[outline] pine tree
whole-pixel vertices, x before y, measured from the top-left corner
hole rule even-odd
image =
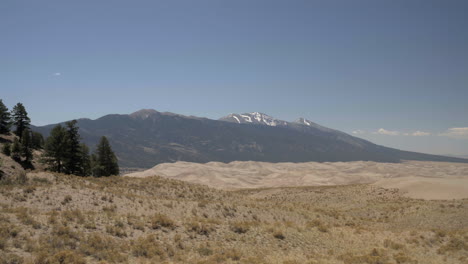
[[[96,177],[100,177],[101,176],[100,173],[102,170],[102,169],[99,164],[97,160],[97,156],[94,153],[90,155],[91,167],[91,175],[92,175]]]
[[[41,133],[33,131],[31,136],[32,144],[32,148],[37,149],[42,149],[44,145],[44,139]]]
[[[63,172],[63,166],[66,148],[65,139],[67,131],[60,125],[58,125],[52,129],[50,135],[46,140],[44,149],[45,149],[43,156],[43,162],[47,164],[51,170],[59,173]]]
[[[80,144],[80,171],[79,175],[82,176],[87,176],[91,175],[91,161],[89,153],[89,149],[84,143]]]
[[[9,112],[7,107],[3,104],[2,100],[0,98],[0,134],[9,134],[10,130],[11,122],[11,116]]]
[[[15,138],[13,143],[11,147],[11,156],[14,160],[19,161],[20,161],[21,157],[21,145],[18,139],[19,138]]]
[[[66,123],[66,132],[65,141],[66,149],[65,147],[64,166],[64,172],[67,174],[74,174],[79,175],[81,172],[80,167],[81,169],[81,157],[80,136],[77,129],[79,129],[76,125],[78,121],[74,120]]]
[[[119,173],[119,169],[117,159],[106,137],[103,136],[100,141],[96,148],[94,161],[93,168],[93,175],[99,177],[103,176],[118,175]]]
[[[21,156],[26,159],[25,160],[26,162],[30,162],[33,158],[32,147],[31,137],[31,133],[29,129],[25,129],[24,131],[23,129],[21,140]]]
[[[13,108],[12,114],[13,118],[13,124],[14,124],[16,128],[15,130],[15,134],[20,137],[22,137],[23,131],[28,128],[29,128],[30,123],[30,119],[23,104],[21,103],[17,103]]]

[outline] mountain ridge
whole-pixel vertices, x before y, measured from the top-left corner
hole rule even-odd
[[[245,123],[231,122],[191,116],[186,116],[168,112],[159,112],[153,109],[144,109],[128,114],[109,114],[93,120],[89,119],[77,119],[83,141],[93,149],[101,136],[107,136],[119,160],[119,165],[123,167],[131,167],[150,168],[160,163],[182,161],[203,163],[212,161],[227,162],[235,161],[298,162],[317,161],[321,162],[330,161],[352,161],[365,160],[383,162],[399,162],[403,160],[418,160],[468,162],[464,159],[425,154],[394,149],[381,146],[334,129],[324,127],[305,119],[299,119],[300,122],[288,122],[276,119],[260,112],[252,112],[251,122]],[[47,136],[56,124],[31,128]]]

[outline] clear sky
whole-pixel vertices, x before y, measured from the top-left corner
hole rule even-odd
[[[303,0],[235,0],[231,1],[205,0],[132,1],[2,0],[0,4],[0,97],[10,109],[17,102],[24,103],[34,124],[41,125],[83,117],[96,118],[109,113],[127,113],[146,108],[217,119],[230,113],[259,111],[287,121],[304,117],[320,124],[347,132],[385,145],[402,149],[444,154],[468,154],[468,1],[462,0],[367,0]]]

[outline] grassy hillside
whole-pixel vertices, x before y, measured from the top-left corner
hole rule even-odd
[[[0,185],[0,263],[289,263],[466,263],[468,259],[468,200],[428,201],[404,198],[395,190],[387,190],[368,185],[264,189],[229,192],[212,189],[207,187],[158,177],[140,178],[117,177],[101,178],[86,178],[41,172],[29,172],[25,184]]]
[[[45,165],[39,162],[40,156],[42,155],[42,151],[37,149],[32,150],[33,154],[33,159],[30,164],[21,164],[14,160],[10,156],[6,156],[2,151],[4,144],[12,144],[16,136],[11,134],[9,135],[0,135],[0,184],[12,181],[17,181],[19,176],[23,175],[27,170],[36,169],[42,170],[45,169]]]

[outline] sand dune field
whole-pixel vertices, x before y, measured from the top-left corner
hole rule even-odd
[[[468,164],[439,162],[430,162],[408,161],[400,163],[383,163],[362,161],[354,162],[330,162],[320,163],[316,162],[298,163],[273,163],[245,161],[246,162],[237,161],[229,163],[211,162],[204,164],[185,162],[168,163],[160,164],[146,171],[132,173],[125,176],[134,177],[144,177],[156,175],[164,177],[202,184],[221,189],[264,188],[294,186],[322,186],[360,184],[374,184],[386,188],[399,188],[407,197],[425,199],[455,199],[468,198]]]

